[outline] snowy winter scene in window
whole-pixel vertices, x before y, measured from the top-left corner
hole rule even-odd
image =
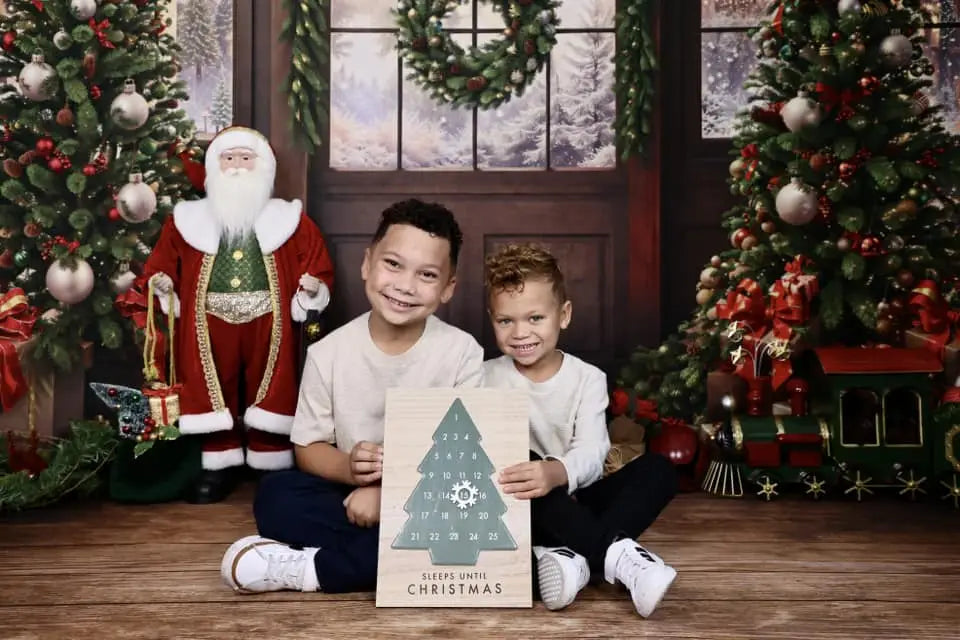
[[[614,24],[615,0],[584,0],[562,3],[558,9],[560,29],[549,63],[524,92],[495,109],[477,111],[475,124],[472,110],[436,104],[427,93],[407,78],[409,70],[401,67],[397,56],[395,22],[390,10],[396,6],[395,0],[338,0],[331,3],[331,62],[330,167],[342,170],[427,170],[613,168],[617,164],[613,125],[616,112],[613,59],[615,52]],[[444,26],[462,46],[502,37],[503,19],[490,1],[466,0],[443,19]]]
[[[198,137],[210,138],[220,129],[233,124],[233,0],[177,0],[168,5],[173,24],[174,34],[181,48],[180,61],[182,68],[180,76],[187,84],[190,98],[182,106],[196,124]]]
[[[750,94],[743,89],[743,84],[757,63],[756,44],[750,40],[747,29],[754,27],[767,17],[768,0],[701,0],[701,134],[703,138],[728,138],[733,136],[737,112],[749,105]],[[923,7],[928,25],[924,31],[926,55],[934,65],[933,85],[929,90],[932,105],[942,106],[945,125],[949,130],[960,132],[960,32],[954,25],[960,22],[955,0],[926,0]]]

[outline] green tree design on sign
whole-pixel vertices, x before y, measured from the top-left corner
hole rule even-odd
[[[433,565],[476,565],[480,550],[515,550],[517,545],[501,518],[508,509],[490,476],[496,469],[480,445],[481,435],[460,399],[455,399],[433,435],[434,444],[418,467],[421,479],[403,509],[410,516],[391,547],[395,549],[429,549]]]

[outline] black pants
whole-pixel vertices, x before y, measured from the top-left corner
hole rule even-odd
[[[676,471],[668,459],[657,454],[648,453],[635,459],[617,471],[570,495],[566,486],[557,488],[546,495],[532,500],[532,536],[534,545],[553,546],[565,546],[586,557],[594,577],[603,576],[605,555],[608,547],[619,538],[636,538],[651,525],[674,496],[677,489]],[[541,458],[531,451],[531,459],[536,460]]]
[[[365,528],[349,523],[343,501],[355,487],[340,484],[297,470],[287,470],[266,474],[260,481],[254,504],[254,514],[259,534],[295,547],[320,547],[314,560],[321,591],[335,593],[373,590],[376,586],[379,526]]]

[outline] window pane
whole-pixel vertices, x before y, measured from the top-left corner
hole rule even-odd
[[[616,155],[613,125],[616,113],[616,100],[613,87],[614,77],[613,60],[614,54],[614,35],[609,33],[558,34],[557,44],[552,54],[551,111],[551,166],[556,167],[615,167]]]
[[[372,34],[332,33],[331,37],[330,124],[330,167],[337,169],[395,169],[397,165],[397,116],[398,72],[396,64],[396,36],[392,34]]]
[[[867,389],[851,388],[841,395],[841,443],[848,446],[867,445],[878,445],[878,417],[880,409],[880,402],[875,393]]]
[[[745,32],[701,33],[701,129],[703,138],[724,138],[732,136],[736,112],[749,104],[749,94],[742,86],[757,63],[755,46]]]
[[[482,168],[546,168],[546,69],[544,69],[520,97],[515,97],[497,109],[480,110],[478,114],[478,165]]]
[[[770,3],[769,0],[701,0],[701,26],[707,28],[714,27],[748,27],[757,25],[766,14],[766,10]]]
[[[960,133],[960,29],[955,28],[927,29],[923,47],[926,57],[934,64],[933,86],[926,89],[932,104],[943,107],[942,115],[946,129],[954,133]]]
[[[182,48],[180,59],[183,66],[181,77],[187,84],[187,89],[190,99],[183,103],[182,108],[196,124],[198,137],[209,138],[221,128],[232,124],[233,50],[233,0],[179,0],[169,6],[169,12],[174,24],[172,33]]]
[[[504,29],[506,24],[502,14],[498,12],[493,8],[495,3],[481,0],[478,7],[478,28],[485,29]]]
[[[395,17],[390,10],[396,7],[396,2],[392,0],[332,0],[330,8],[331,28],[392,28],[396,26]]]
[[[951,22],[960,20],[960,13],[958,9],[956,0],[922,0],[921,4],[922,8],[925,12],[925,18],[931,22],[935,23],[940,22]]]
[[[451,11],[447,13],[446,18],[442,21],[445,29],[463,29],[472,30],[473,20],[473,13],[472,2],[467,1],[461,4]]]
[[[557,10],[557,14],[560,21],[559,28],[564,29],[602,28],[614,29],[615,0],[581,0],[577,2],[562,2]]]
[[[425,90],[406,78],[406,69],[402,99],[402,169],[473,169],[472,144],[473,119],[471,110],[462,108],[455,109],[448,105],[440,104],[433,100]],[[453,39],[463,47],[468,46],[473,37],[469,34],[454,34]]]
[[[921,397],[911,389],[893,389],[884,396],[884,413],[885,445],[922,445]]]

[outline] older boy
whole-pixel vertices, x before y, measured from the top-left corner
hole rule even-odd
[[[384,422],[385,389],[392,387],[475,387],[481,385],[483,352],[475,338],[433,316],[434,311],[452,298],[462,234],[451,212],[440,205],[411,200],[394,204],[384,212],[370,247],[365,252],[361,272],[371,310],[336,330],[308,349],[292,433],[298,469],[264,476],[255,499],[254,512],[260,536],[249,536],[236,541],[224,555],[221,568],[223,580],[235,590],[247,593],[282,590],[343,592],[373,589],[376,581]]]
[[[675,469],[665,458],[651,454],[640,457],[608,477],[602,478],[604,460],[610,447],[605,418],[608,396],[605,374],[596,367],[556,348],[560,332],[570,324],[572,309],[556,259],[544,249],[530,245],[509,245],[487,259],[486,283],[488,288],[490,314],[498,346],[504,355],[484,363],[484,381],[487,386],[526,389],[530,395],[531,461],[505,468],[499,477],[505,492],[519,499],[531,499],[532,528],[540,594],[547,609],[559,609],[569,605],[593,574],[628,587],[637,611],[645,617],[651,614],[675,578],[677,572],[633,540],[651,525],[675,494]]]

